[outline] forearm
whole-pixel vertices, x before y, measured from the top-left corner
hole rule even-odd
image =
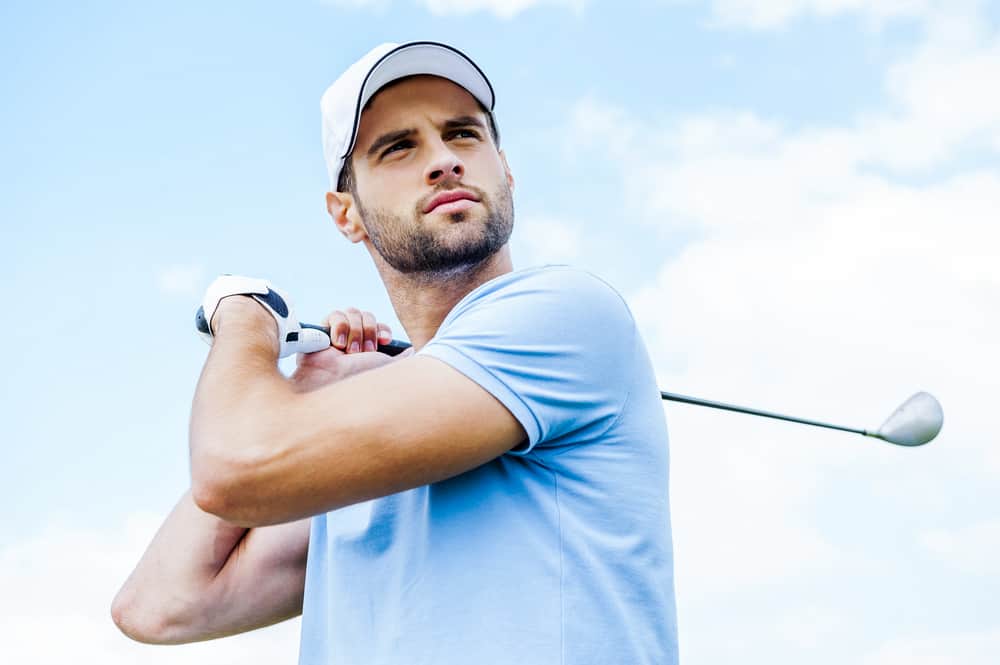
[[[186,492],[160,528],[134,570],[116,596],[112,608],[113,618],[124,633],[139,641],[161,643],[178,643],[199,639],[196,629],[202,621],[204,598],[229,558],[249,529],[229,524],[199,509],[192,499],[190,492]]]
[[[115,623],[131,638],[147,643],[174,644],[213,639],[248,631],[285,620],[301,613],[309,532],[309,520],[265,528],[249,529],[232,525],[199,509],[187,491],[159,530],[136,567],[114,599],[112,613]]]
[[[226,503],[235,496],[235,484],[242,481],[258,462],[272,454],[282,443],[280,438],[287,429],[282,419],[287,410],[285,405],[296,393],[277,368],[277,342],[272,319],[262,308],[249,299],[240,298],[238,302],[219,312],[229,317],[217,322],[216,338],[202,372],[193,401],[190,429],[190,447],[193,497],[198,506],[212,513],[226,517]]]

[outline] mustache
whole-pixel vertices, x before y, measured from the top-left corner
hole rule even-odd
[[[460,189],[472,192],[485,206],[490,198],[488,193],[484,189],[471,185],[459,182],[443,186],[438,186],[417,202],[415,209],[420,215],[431,200],[435,197],[442,193]]]

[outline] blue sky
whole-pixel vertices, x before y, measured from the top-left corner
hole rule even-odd
[[[1000,374],[996,211],[1000,208],[1000,8],[990,1],[650,0],[636,3],[434,0],[354,2],[87,3],[10,1],[1,6],[0,207],[9,357],[2,404],[8,447],[1,477],[3,583],[66,602],[62,631],[80,636],[101,663],[177,658],[169,652],[135,645],[109,631],[105,607],[155,525],[187,485],[186,428],[191,396],[206,350],[191,326],[200,293],[217,272],[266,276],[291,293],[306,321],[351,304],[374,310],[403,337],[368,255],[336,234],[322,206],[327,178],[320,147],[319,96],[344,68],[379,42],[433,38],[466,50],[495,85],[502,142],[516,176],[515,266],[565,260],[604,276],[627,297],[645,332],[664,388],[869,427],[916,389],[934,391],[946,406],[945,433],[925,450],[900,451],[821,432],[668,406],[674,461],[673,488],[682,655],[686,662],[746,662],[983,663],[999,649],[1000,456],[989,414]],[[177,652],[196,662],[295,657],[295,624]],[[0,656],[19,656],[49,618],[9,595],[0,608],[22,639],[0,645]],[[73,558],[98,562],[87,587]],[[59,644],[38,644],[45,662],[60,662]]]

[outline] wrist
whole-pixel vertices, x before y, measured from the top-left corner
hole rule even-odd
[[[278,338],[278,326],[273,316],[259,303],[250,296],[230,296],[222,299],[219,303],[212,321],[213,334],[216,338],[237,336],[248,340],[253,339],[267,339],[274,348],[276,353],[280,345]]]

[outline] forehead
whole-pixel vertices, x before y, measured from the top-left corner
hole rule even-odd
[[[384,132],[413,127],[420,119],[441,120],[460,115],[483,116],[479,103],[467,90],[447,79],[428,75],[416,75],[397,81],[383,88],[373,96],[362,112],[358,135],[357,148]]]

